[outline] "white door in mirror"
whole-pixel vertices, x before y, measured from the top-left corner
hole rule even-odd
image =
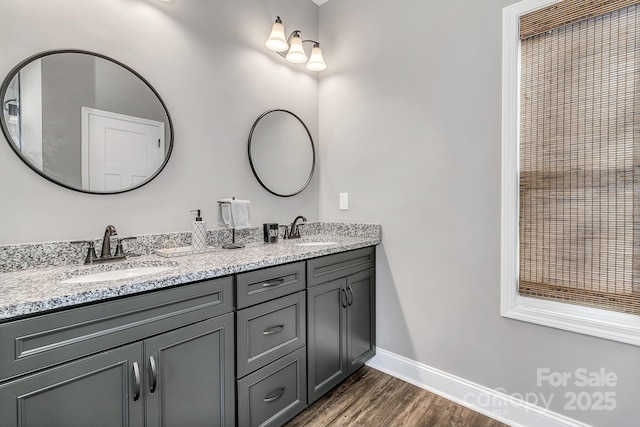
[[[108,192],[120,191],[140,184],[151,177],[163,163],[165,156],[164,133],[164,123],[158,121],[90,108],[82,107],[82,182],[83,188],[93,191]]]

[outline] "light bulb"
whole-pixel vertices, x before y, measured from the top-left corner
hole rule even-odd
[[[265,42],[265,46],[269,49],[276,52],[284,52],[288,50],[289,46],[286,39],[284,31],[284,26],[281,21],[279,16],[273,24],[271,33],[269,37]]]
[[[289,62],[296,63],[303,63],[307,61],[307,56],[303,49],[302,40],[297,32],[296,32],[294,37],[292,38],[290,47],[288,52],[286,58]]]
[[[324,71],[327,67],[325,63],[322,55],[322,51],[317,42],[312,49],[309,61],[306,68],[312,71]]]

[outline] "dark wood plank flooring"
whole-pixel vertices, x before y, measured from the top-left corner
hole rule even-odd
[[[337,426],[344,427],[502,427],[508,426],[420,388],[369,367],[365,366],[325,396],[317,401],[288,423],[284,427],[310,426],[315,427]]]

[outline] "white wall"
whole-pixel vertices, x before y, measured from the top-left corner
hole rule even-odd
[[[0,244],[6,244],[100,237],[106,224],[114,224],[122,236],[190,230],[192,218],[189,210],[201,208],[210,228],[217,228],[215,199],[232,196],[251,200],[254,226],[266,222],[289,222],[299,213],[312,220],[318,218],[318,178],[300,195],[285,199],[269,195],[254,179],[247,160],[247,139],[253,121],[265,110],[276,108],[290,109],[305,121],[316,139],[318,128],[318,73],[308,72],[303,66],[291,65],[263,47],[276,15],[280,15],[289,31],[299,27],[307,38],[316,38],[318,29],[318,7],[310,1],[288,0],[177,0],[167,3],[156,0],[68,0],[64,1],[34,0],[25,1],[0,0],[0,76],[5,76],[18,62],[38,52],[60,48],[73,48],[94,51],[111,57],[135,69],[153,85],[163,98],[174,122],[175,142],[173,155],[166,168],[154,181],[139,189],[120,195],[88,195],[64,189],[40,177],[20,161],[7,144],[0,142]]]
[[[499,317],[500,288],[501,34],[502,8],[515,1],[333,0],[320,7],[321,39],[328,68],[321,76],[320,89],[320,218],[326,220],[381,222],[384,241],[378,252],[378,347],[493,389],[504,388],[509,393],[543,393],[546,399],[553,394],[550,410],[598,426],[636,426],[640,419],[640,348]],[[574,372],[578,367],[597,372],[602,367],[620,378],[614,388],[539,387],[536,382],[537,368]],[[566,392],[615,391],[616,411],[565,410]],[[338,192],[350,193],[350,211],[338,211]]]

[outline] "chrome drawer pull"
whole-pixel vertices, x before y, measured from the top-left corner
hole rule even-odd
[[[280,398],[284,393],[286,388],[285,387],[281,387],[279,388],[274,390],[267,395],[263,400],[266,403],[272,402]]]
[[[137,362],[133,362],[134,385],[134,393],[133,400],[136,401],[139,399],[140,395],[140,385],[141,387],[140,374],[139,368]]]
[[[268,335],[272,335],[280,332],[284,329],[285,325],[283,324],[279,325],[273,326],[263,331],[263,335],[267,336]]]
[[[283,279],[285,278],[281,278],[279,279],[275,279],[275,280],[263,283],[262,282],[262,287],[265,288],[277,286],[283,284],[285,280]]]

